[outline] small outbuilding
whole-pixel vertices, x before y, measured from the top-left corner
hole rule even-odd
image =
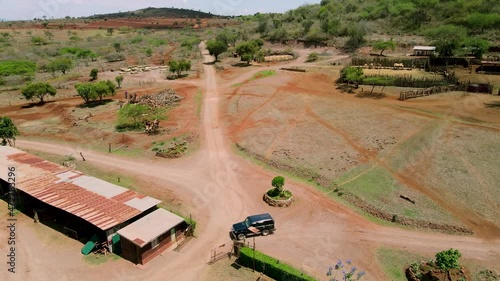
[[[183,218],[163,209],[158,209],[133,223],[117,231],[120,236],[121,250],[122,257],[136,264],[145,264],[161,253],[179,243],[184,238],[184,233],[188,226]]]
[[[436,51],[436,47],[432,46],[414,46],[413,50],[414,52],[413,56],[434,56]]]

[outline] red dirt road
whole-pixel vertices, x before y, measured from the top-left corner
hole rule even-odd
[[[198,238],[191,240],[181,252],[169,252],[154,260],[143,269],[138,269],[128,262],[121,261],[85,270],[88,266],[81,261],[73,262],[64,260],[68,256],[77,256],[78,252],[64,253],[64,249],[47,250],[39,242],[34,245],[19,244],[21,254],[20,271],[13,279],[9,276],[8,280],[52,280],[56,275],[58,280],[74,280],[75,275],[81,280],[135,280],[139,279],[156,280],[200,280],[210,256],[210,250],[221,244],[229,242],[228,234],[231,224],[251,214],[270,212],[277,220],[277,232],[273,235],[256,238],[257,248],[308,272],[319,279],[324,277],[328,267],[340,259],[351,259],[357,267],[367,272],[366,280],[388,280],[375,261],[375,248],[382,246],[392,246],[432,256],[437,251],[452,247],[460,249],[464,257],[484,261],[486,265],[496,266],[500,260],[500,240],[485,240],[477,238],[411,231],[397,228],[382,227],[368,221],[350,209],[328,199],[310,186],[287,180],[287,188],[294,192],[298,200],[290,208],[277,209],[267,206],[261,199],[262,195],[269,187],[273,174],[233,154],[220,123],[219,109],[220,99],[214,66],[204,65],[203,142],[202,146],[198,152],[186,158],[166,161],[159,159],[132,159],[96,152],[84,147],[67,147],[57,144],[18,140],[17,145],[23,148],[63,155],[83,153],[88,162],[104,169],[115,170],[137,177],[141,180],[174,192],[185,205],[190,206],[198,223]],[[31,233],[25,229],[24,236],[25,241],[34,241]],[[213,59],[204,51],[205,61]],[[5,269],[0,275],[4,281]]]

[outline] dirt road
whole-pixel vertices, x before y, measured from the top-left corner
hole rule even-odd
[[[115,280],[171,280],[201,280],[209,258],[211,249],[229,241],[228,232],[232,224],[251,214],[270,212],[277,220],[277,232],[273,235],[256,238],[257,248],[308,272],[319,278],[324,277],[328,267],[340,259],[352,259],[356,266],[368,272],[365,280],[388,280],[375,262],[374,251],[379,246],[393,246],[431,255],[438,251],[452,247],[460,250],[466,258],[480,259],[493,265],[500,260],[500,241],[487,241],[473,237],[464,237],[411,231],[375,225],[349,209],[326,198],[320,193],[307,185],[287,180],[286,188],[292,190],[298,199],[289,209],[274,209],[266,205],[261,199],[263,193],[269,188],[273,174],[233,154],[220,123],[218,84],[213,66],[206,64],[204,68],[203,145],[197,153],[185,158],[166,161],[159,159],[132,159],[96,152],[82,146],[66,147],[59,144],[18,140],[17,145],[22,148],[64,155],[83,153],[88,162],[104,169],[115,170],[132,175],[155,186],[173,191],[182,201],[184,205],[189,206],[198,222],[198,238],[190,241],[181,252],[169,252],[154,260],[143,269],[138,269],[123,261],[90,270],[79,276],[80,280],[110,279]],[[40,262],[30,264],[29,271],[15,276],[24,280],[52,280],[54,275],[60,280],[72,280],[75,274],[82,273],[82,268],[75,269],[73,264],[64,261],[64,256],[52,255],[50,264]],[[44,257],[49,258],[42,245],[28,245],[20,243],[25,260],[39,260]],[[213,59],[204,51],[205,62]],[[45,274],[36,275],[37,271]]]

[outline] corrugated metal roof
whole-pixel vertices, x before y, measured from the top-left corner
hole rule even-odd
[[[412,49],[417,50],[429,51],[433,51],[437,48],[433,46],[414,46],[414,48]]]
[[[77,216],[85,220],[103,230],[107,230],[136,216],[148,209],[157,205],[161,201],[135,192],[127,189],[83,174],[65,167],[60,166],[14,148],[0,146],[0,178],[7,180],[7,166],[16,166],[17,175],[16,188],[48,204]]]
[[[125,238],[140,247],[144,247],[144,246],[184,221],[184,219],[174,214],[163,209],[159,209],[116,232],[122,237]]]

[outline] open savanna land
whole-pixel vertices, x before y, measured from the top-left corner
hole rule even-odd
[[[449,66],[446,73],[455,75],[461,83],[487,83],[495,94],[480,94],[454,90],[401,101],[399,93],[423,88],[387,86],[337,82],[354,58],[370,59],[384,50],[374,47],[380,41],[394,40],[397,44],[383,53],[396,62],[409,59],[413,45],[434,43],[423,31],[439,27],[440,22],[466,28],[471,38],[499,41],[495,27],[474,28],[473,14],[465,13],[462,21],[452,21],[446,10],[460,11],[449,1],[439,1],[435,12],[425,11],[426,19],[411,16],[414,26],[395,26],[397,22],[418,12],[413,3],[396,15],[375,1],[358,2],[329,0],[278,15],[259,14],[229,19],[192,11],[196,16],[159,17],[154,9],[144,9],[140,16],[130,12],[90,17],[0,23],[0,117],[9,116],[19,131],[15,146],[36,156],[164,201],[160,206],[197,222],[195,236],[178,251],[166,251],[145,266],[137,266],[113,255],[101,259],[80,256],[82,243],[68,238],[55,227],[55,222],[34,224],[28,214],[19,214],[19,273],[14,280],[72,280],[77,276],[82,280],[271,280],[237,264],[234,256],[209,266],[213,251],[223,251],[233,245],[228,233],[233,224],[252,214],[271,213],[278,229],[272,235],[255,237],[256,249],[319,280],[326,280],[325,272],[339,260],[351,259],[354,265],[367,273],[363,280],[405,280],[404,271],[413,261],[433,259],[436,252],[452,248],[461,250],[461,261],[472,280],[481,280],[484,270],[500,271],[500,95],[500,76],[474,72],[477,67]],[[363,76],[409,77],[447,83],[444,72],[419,69],[370,68],[363,66]],[[295,195],[289,208],[273,208],[261,199],[276,175],[286,176],[285,188]],[[109,81],[116,86],[114,93],[84,101],[77,85]],[[132,95],[139,99],[167,91],[177,100],[166,105],[150,104],[143,110],[126,114],[127,105],[139,107]],[[42,103],[22,96],[26,85],[46,81],[58,91],[55,95],[47,95]],[[217,60],[207,46],[215,39],[223,43]],[[72,66],[63,71],[50,65],[61,59],[69,59]],[[482,0],[467,7],[491,16]],[[155,120],[160,123],[154,132],[146,132],[146,122]],[[173,62],[189,61],[190,68],[176,71]],[[0,219],[7,219],[6,203],[0,200]],[[344,17],[333,17],[340,1]],[[99,73],[94,80],[89,76],[94,68]],[[6,240],[6,233],[0,231],[0,240]],[[363,30],[365,22],[376,24]],[[469,49],[469,42],[456,48]]]

